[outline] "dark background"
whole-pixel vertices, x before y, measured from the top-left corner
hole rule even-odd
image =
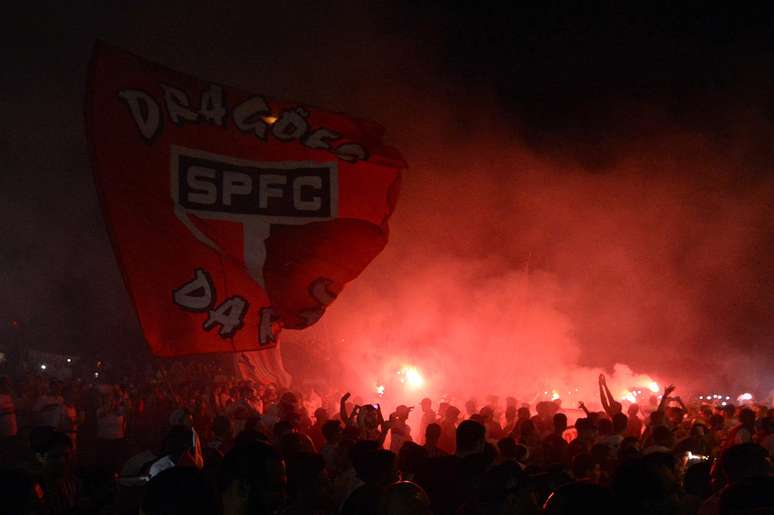
[[[297,99],[381,121],[411,166],[393,226],[395,245],[408,248],[417,231],[412,222],[416,206],[434,202],[418,193],[442,173],[457,178],[486,170],[456,169],[454,152],[443,145],[467,144],[496,131],[492,146],[513,144],[554,164],[552,174],[615,175],[618,164],[629,155],[668,154],[671,147],[657,138],[665,132],[700,137],[708,152],[694,156],[683,172],[702,197],[693,211],[697,219],[734,224],[734,211],[715,210],[718,199],[731,198],[755,207],[755,217],[740,219],[738,229],[747,235],[743,253],[721,261],[691,295],[706,327],[679,358],[670,357],[665,369],[721,363],[742,356],[755,359],[729,374],[753,372],[765,376],[760,386],[769,385],[774,343],[772,250],[772,118],[774,114],[774,20],[771,7],[752,4],[740,9],[679,2],[667,7],[594,9],[567,2],[550,9],[478,3],[427,2],[418,7],[409,2],[233,2],[215,9],[210,2],[56,2],[14,6],[6,13],[1,45],[0,122],[0,228],[0,319],[4,341],[20,336],[37,348],[97,355],[144,352],[141,335],[109,245],[91,178],[82,114],[86,71],[94,39],[100,38],[175,69],[272,96]],[[610,344],[595,344],[600,325],[587,326],[581,321],[576,329],[586,363],[603,366],[628,357],[630,364],[654,367],[660,362],[649,352],[611,355]],[[566,277],[578,272],[553,259],[561,242],[539,240],[520,251],[495,249],[519,268],[529,259],[530,266]],[[695,285],[690,242],[683,248],[677,240],[670,261],[677,276]],[[449,242],[448,252],[463,257],[483,251],[465,239]],[[712,158],[732,147],[735,166],[714,169]],[[488,223],[493,227],[502,222],[494,213]],[[480,238],[498,238],[484,229]]]

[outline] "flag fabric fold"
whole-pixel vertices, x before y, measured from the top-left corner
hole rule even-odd
[[[127,288],[152,352],[163,357],[213,352],[252,351],[274,347],[282,327],[302,329],[318,321],[346,284],[356,278],[388,243],[388,222],[396,203],[404,162],[397,150],[382,144],[384,129],[374,123],[300,103],[273,99],[179,73],[101,42],[96,45],[88,81],[86,119],[95,180],[110,238]]]

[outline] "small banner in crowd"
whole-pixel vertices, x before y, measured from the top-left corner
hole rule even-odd
[[[179,73],[103,43],[97,44],[91,65],[86,108],[95,179],[112,244],[146,338],[154,355],[173,356],[214,352],[258,350],[275,346],[281,328],[302,329],[316,322],[348,282],[357,277],[385,246],[388,238],[388,220],[396,204],[404,162],[398,152],[382,143],[383,129],[374,123],[295,102],[276,100]]]

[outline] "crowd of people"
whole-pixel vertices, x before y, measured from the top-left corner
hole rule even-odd
[[[482,405],[471,399],[460,408],[451,403],[422,398],[417,407],[402,405],[383,413],[379,400],[306,388],[296,390],[242,380],[201,364],[162,371],[140,384],[108,384],[100,381],[58,380],[37,372],[0,382],[0,514],[130,514],[161,515],[336,514],[431,515],[618,513],[645,514],[774,514],[774,479],[770,457],[774,454],[774,410],[764,405],[683,401],[670,385],[653,405],[641,406],[613,398],[603,375],[599,379],[599,412],[582,403],[570,418],[559,402],[543,401],[531,406],[512,398],[489,397]]]

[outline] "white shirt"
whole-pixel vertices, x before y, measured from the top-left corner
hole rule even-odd
[[[167,455],[156,461],[150,468],[149,473],[151,478],[155,477],[156,475],[165,470],[175,467],[175,464],[168,455]]]

